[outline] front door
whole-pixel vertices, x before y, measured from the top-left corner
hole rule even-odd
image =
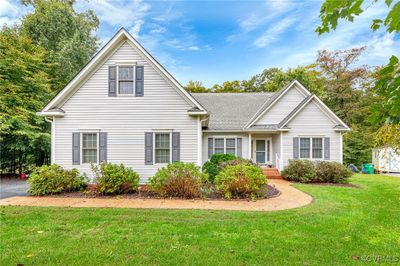
[[[271,162],[270,154],[272,153],[270,151],[271,147],[271,140],[269,139],[255,139],[254,144],[254,154],[253,158],[255,158],[256,163],[263,164],[270,164]]]

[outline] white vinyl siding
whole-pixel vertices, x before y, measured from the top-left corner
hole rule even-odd
[[[268,111],[258,120],[255,123],[255,125],[272,124],[278,124],[307,96],[303,95],[301,90],[295,85],[287,91]]]
[[[310,138],[323,138],[327,137],[330,138],[330,161],[341,162],[340,141],[340,132],[334,131],[333,127],[336,125],[320,108],[317,104],[315,99],[309,103],[288,123],[289,131],[284,133],[283,134],[283,159],[284,166],[287,166],[288,160],[293,159],[293,138],[296,137],[303,138],[301,137]],[[299,147],[301,144],[301,138],[299,141]],[[314,152],[319,153],[316,148]],[[322,160],[324,155],[322,151]],[[312,146],[310,152],[312,154]],[[300,156],[301,150],[299,154]],[[323,139],[322,144],[323,146]]]
[[[107,133],[107,161],[118,164],[122,163],[138,172],[143,182],[157,171],[160,165],[145,165],[144,138],[144,132],[151,132],[155,129],[165,129],[180,132],[180,160],[184,162],[197,162],[197,135],[198,121],[196,117],[189,116],[186,111],[193,107],[137,52],[128,43],[124,43],[120,48],[116,50],[106,62],[91,75],[88,79],[64,105],[60,106],[66,113],[65,118],[56,118],[57,127],[55,131],[55,162],[66,168],[75,168],[92,176],[90,164],[72,165],[72,132],[78,132],[82,129],[86,130],[97,129]],[[139,65],[144,66],[144,97],[108,97],[108,66],[117,64],[122,61],[135,62]]]

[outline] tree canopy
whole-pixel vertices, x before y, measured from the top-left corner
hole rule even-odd
[[[74,1],[70,0],[24,0],[23,3],[33,7],[33,11],[22,18],[21,22],[11,27],[4,26],[0,31],[0,121],[1,169],[13,172],[21,163],[34,164],[40,165],[49,161],[50,153],[50,125],[35,114],[85,65],[97,49],[98,45],[98,37],[92,33],[98,26],[98,19],[91,10],[81,13],[75,11],[73,7]]]

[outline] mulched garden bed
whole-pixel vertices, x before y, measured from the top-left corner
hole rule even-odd
[[[90,185],[86,191],[78,192],[73,192],[53,195],[49,195],[49,197],[55,197],[78,198],[110,198],[133,199],[166,199],[157,196],[153,193],[148,191],[146,185],[139,186],[139,191],[134,193],[130,193],[117,195],[99,195],[92,192],[92,187]],[[282,193],[274,186],[266,184],[262,191],[263,195],[259,199],[273,198],[278,196]],[[199,198],[197,199],[212,200],[230,200],[224,198],[219,194],[214,192],[209,194],[204,198]],[[234,200],[240,200],[247,201],[252,199],[231,199]],[[167,198],[170,199],[183,199],[181,198]],[[187,200],[192,200],[191,198]]]

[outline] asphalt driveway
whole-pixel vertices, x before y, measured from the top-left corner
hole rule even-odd
[[[0,199],[7,198],[15,196],[23,196],[28,195],[26,191],[29,189],[29,184],[27,184],[26,180],[15,179],[3,178],[4,179],[0,179]]]

